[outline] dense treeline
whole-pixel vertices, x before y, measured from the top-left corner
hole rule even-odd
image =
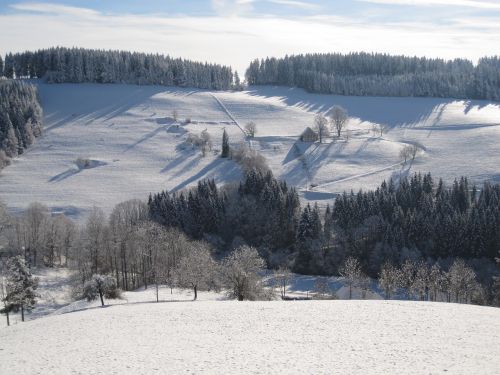
[[[335,53],[333,54],[312,54],[287,56],[283,58],[269,58],[252,61],[246,73],[247,84],[265,85],[273,84],[299,87],[311,92],[331,94],[365,96],[390,96],[443,97],[500,100],[500,57],[487,57],[480,59],[476,67],[468,60],[462,59],[448,60],[388,55],[384,54],[356,53],[343,54]]]
[[[150,196],[148,204],[151,218],[163,226],[178,228],[194,238],[208,237],[223,247],[230,248],[236,243],[244,242],[258,248],[271,267],[291,265],[297,273],[336,275],[348,257],[358,258],[362,269],[370,277],[378,278],[385,264],[399,266],[408,261],[425,263],[447,269],[458,259],[464,259],[476,270],[483,285],[490,290],[496,270],[495,262],[500,246],[500,185],[485,184],[480,190],[470,186],[464,177],[447,189],[441,180],[437,182],[429,175],[415,175],[409,180],[403,179],[397,187],[392,181],[385,182],[376,191],[342,194],[324,214],[317,206],[301,208],[297,192],[285,184],[274,179],[271,173],[250,172],[240,186],[228,186],[218,190],[213,181],[201,181],[196,188],[179,194],[164,192]]]
[[[6,54],[3,73],[6,77],[11,78],[16,77],[43,78],[52,83],[122,83],[146,85],[158,85],[188,87],[219,90],[225,90],[233,87],[233,74],[230,67],[213,64],[196,62],[157,54],[150,54],[119,51],[111,51],[88,49],[55,47],[57,48],[44,49],[33,52],[13,53]]]
[[[23,153],[26,148],[34,142],[36,137],[40,136],[42,132],[42,110],[38,102],[37,91],[33,85],[19,81],[9,80],[0,80],[0,168],[8,164],[9,159]]]
[[[273,177],[271,172],[261,173],[250,169],[245,180],[237,186],[227,186],[220,191],[213,180],[200,181],[195,189],[185,192],[170,194],[166,191],[150,196],[148,203],[149,210],[152,220],[169,227],[177,227],[193,237],[200,238],[205,234],[211,234],[219,236],[224,243],[230,243],[234,240],[240,239],[253,246],[264,247],[271,250],[287,248],[294,246],[300,210],[300,203],[298,195],[294,188],[289,188],[285,182],[278,181]]]

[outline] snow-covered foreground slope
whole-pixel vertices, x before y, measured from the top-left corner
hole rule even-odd
[[[303,199],[325,201],[345,190],[376,187],[384,179],[406,175],[418,171],[431,172],[450,181],[464,174],[476,182],[487,180],[500,181],[498,146],[500,142],[500,104],[481,101],[461,101],[449,99],[349,97],[309,94],[301,90],[278,87],[256,87],[244,92],[210,92],[198,90],[150,86],[71,84],[52,85],[38,84],[45,117],[45,135],[25,154],[0,173],[0,198],[15,210],[23,209],[30,201],[39,201],[76,218],[83,218],[92,206],[99,206],[109,212],[116,203],[133,198],[146,198],[148,193],[163,189],[178,190],[194,184],[200,179],[212,177],[219,183],[239,180],[242,172],[233,161],[221,159],[213,153],[203,158],[199,151],[182,147],[187,131],[200,132],[206,128],[212,136],[215,149],[220,149],[222,130],[226,128],[233,146],[245,140],[241,127],[253,120],[258,126],[257,138],[247,142],[266,157],[274,174],[299,187]],[[348,140],[310,144],[297,142],[297,138],[306,126],[312,126],[315,111],[325,111],[335,104],[345,106],[351,115]],[[404,144],[418,142],[425,147],[414,162],[402,165],[399,153]],[[371,130],[374,123],[388,124],[390,131],[381,137]],[[177,111],[181,120],[190,118],[193,123],[177,127],[171,118],[173,109]],[[75,162],[78,157],[89,158],[91,168],[79,169]],[[310,185],[318,185],[311,192]]]
[[[329,301],[269,302],[201,301],[117,305],[105,308],[97,308],[44,318],[0,330],[0,363],[3,374],[69,374],[74,373],[97,374],[182,374],[186,373],[207,374],[387,374],[492,374],[500,372],[500,310],[493,308],[451,304],[387,301]]]

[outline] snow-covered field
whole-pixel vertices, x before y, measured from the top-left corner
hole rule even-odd
[[[500,104],[481,101],[463,101],[448,99],[355,97],[309,94],[301,90],[281,87],[255,87],[243,92],[210,92],[199,90],[150,86],[71,84],[50,85],[38,84],[45,115],[45,134],[37,144],[0,173],[0,196],[13,210],[20,210],[32,201],[39,201],[53,208],[81,220],[92,206],[99,206],[109,212],[116,203],[133,198],[145,199],[148,193],[163,189],[178,190],[196,183],[201,178],[214,177],[218,183],[237,180],[242,176],[239,167],[231,160],[223,160],[212,154],[202,157],[199,151],[183,148],[182,144],[188,131],[200,132],[206,128],[213,137],[216,149],[220,149],[221,134],[224,128],[228,131],[232,145],[245,140],[241,127],[253,120],[258,126],[257,137],[247,142],[266,157],[275,175],[299,187],[303,199],[325,203],[344,190],[375,187],[384,179],[406,175],[415,171],[430,172],[451,182],[455,177],[466,175],[476,182],[487,180],[500,181],[498,146],[500,142]],[[350,113],[349,140],[310,144],[297,142],[297,138],[306,126],[311,126],[316,111],[325,111],[335,104],[344,106]],[[399,153],[404,144],[418,142],[424,147],[414,162],[402,165]],[[381,137],[371,130],[373,123],[387,124],[391,130]],[[177,111],[180,119],[191,118],[192,124],[176,126],[171,119],[173,109]],[[79,169],[75,162],[78,157],[89,159],[91,168]]]
[[[130,303],[63,314],[35,320],[0,330],[0,361],[2,374],[154,374],[367,374],[494,374],[500,372],[500,310],[494,308],[440,303],[389,301],[338,301],[257,302],[213,301],[149,303]]]

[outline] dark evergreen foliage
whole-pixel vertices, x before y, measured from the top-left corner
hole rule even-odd
[[[448,60],[389,55],[385,54],[355,53],[343,54],[335,53],[333,54],[312,54],[287,56],[283,59],[270,58],[252,61],[246,73],[247,84],[263,85],[274,84],[299,87],[311,92],[332,94],[366,96],[386,96],[445,97],[479,99],[500,100],[500,57],[487,57],[480,59],[478,65],[474,66],[471,61],[463,59]]]
[[[150,196],[149,207],[151,218],[158,223],[171,227],[178,227],[192,237],[200,238],[206,234],[218,236],[229,247],[235,238],[243,239],[247,243],[258,248],[272,267],[276,254],[288,254],[293,263],[294,271],[305,274],[338,274],[339,268],[348,257],[358,258],[361,268],[370,276],[377,278],[384,264],[402,265],[407,260],[426,262],[431,265],[438,261],[447,269],[455,259],[463,259],[475,267],[481,282],[489,288],[493,282],[495,258],[500,247],[500,186],[486,183],[479,189],[470,185],[465,177],[455,181],[451,187],[445,187],[441,179],[437,182],[429,175],[416,174],[409,179],[402,179],[397,186],[392,181],[384,182],[374,191],[345,193],[337,198],[332,207],[328,206],[322,219],[318,205],[301,208],[297,192],[269,174],[250,171],[237,189],[231,185],[218,190],[213,180],[199,182],[198,187],[190,191],[172,194],[164,192]]]
[[[0,81],[0,151],[3,151],[7,157],[14,157],[23,153],[24,150],[34,142],[36,137],[40,136],[42,132],[42,110],[38,101],[36,88],[32,85],[21,81],[11,80]]]
[[[241,237],[249,244],[255,246],[264,246],[272,250],[292,246],[295,241],[298,214],[300,209],[299,199],[296,190],[288,187],[285,182],[280,182],[275,179],[270,172],[265,174],[250,170],[244,182],[240,183],[239,188],[229,187],[219,190],[213,180],[200,181],[197,187],[188,192],[170,194],[166,191],[150,196],[148,203],[152,220],[169,227],[178,227],[194,238],[200,238],[204,233],[218,235],[223,238],[229,243],[236,237]]]
[[[7,54],[5,60],[5,75],[9,78],[19,77],[44,78],[51,83],[122,83],[146,85],[157,85],[189,87],[218,90],[230,89],[233,85],[233,74],[230,67],[213,64],[196,62],[157,54],[150,54],[119,51],[111,51],[88,49],[55,47],[57,48],[43,49],[35,52],[11,53]]]
[[[222,147],[221,156],[222,158],[226,158],[229,157],[230,149],[229,142],[229,138],[227,133],[225,129],[224,128],[222,139]]]

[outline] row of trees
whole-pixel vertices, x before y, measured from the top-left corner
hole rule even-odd
[[[399,96],[444,97],[500,100],[500,57],[481,58],[475,67],[471,61],[463,59],[448,60],[367,53],[353,53],[345,54],[334,53],[330,54],[312,54],[287,56],[283,58],[268,58],[251,62],[246,74],[248,85],[261,85],[274,84],[300,87],[312,92],[332,94],[364,96]]]
[[[408,259],[399,266],[388,262],[384,263],[378,275],[379,285],[387,299],[395,297],[425,301],[442,301],[462,303],[469,303],[475,294],[481,298],[482,290],[477,282],[475,271],[461,259],[456,259],[447,270],[443,270],[437,262],[432,264],[422,260],[418,261]],[[339,269],[339,274],[343,277],[346,284],[349,288],[349,299],[351,299],[353,288],[361,290],[363,298],[371,290],[370,279],[363,271],[361,263],[355,257],[348,257],[345,262]]]
[[[218,90],[225,90],[233,88],[233,73],[230,67],[213,64],[195,62],[178,58],[156,54],[135,53],[122,51],[110,51],[89,49],[56,47],[33,52],[11,53],[6,55],[2,74],[9,78],[21,77],[38,78],[45,78],[48,82],[59,83],[67,82],[74,83],[124,83],[146,85],[157,85],[189,87]]]
[[[10,158],[15,157],[20,154],[35,141],[35,138],[40,136],[42,132],[42,110],[38,101],[37,90],[33,85],[18,81],[8,80],[0,80],[0,169],[9,163]]]

